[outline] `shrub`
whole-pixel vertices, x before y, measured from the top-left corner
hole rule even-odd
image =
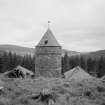
[[[105,88],[103,87],[98,86],[97,89],[98,92],[105,92]]]

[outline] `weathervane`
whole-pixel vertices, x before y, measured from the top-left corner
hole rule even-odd
[[[50,25],[51,21],[48,21],[48,28],[50,28]]]

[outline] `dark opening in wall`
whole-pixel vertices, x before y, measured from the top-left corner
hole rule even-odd
[[[48,40],[45,40],[44,44],[45,42],[45,46],[48,42]]]

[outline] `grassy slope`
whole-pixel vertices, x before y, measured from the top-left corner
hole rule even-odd
[[[41,93],[42,91],[42,89],[47,88],[47,86],[50,91],[50,94],[53,93],[53,98],[54,96],[56,100],[56,104],[54,105],[104,105],[105,99],[104,94],[105,96],[105,84],[101,81],[99,80],[83,81],[79,83],[77,83],[74,81],[69,81],[60,79],[56,79],[50,80],[52,79],[47,80],[43,79],[33,80],[29,79],[25,80],[21,80],[17,79],[18,80],[13,80],[3,79],[3,83],[1,84],[0,85],[3,85],[4,87],[4,88],[0,96],[0,105],[45,105],[44,103],[39,100],[39,101],[32,98],[34,96],[38,95],[40,91]]]
[[[23,47],[14,45],[0,45],[0,52],[4,52],[3,51],[15,53],[19,55],[23,55],[21,56],[28,54],[29,54],[33,55],[34,53],[34,49],[32,48]]]

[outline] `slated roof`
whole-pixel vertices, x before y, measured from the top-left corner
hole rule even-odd
[[[18,66],[14,69],[18,69],[24,73],[24,74],[29,73],[31,75],[35,74],[31,71],[19,65],[20,66]]]
[[[48,28],[46,32],[40,41],[37,46],[60,46],[53,34],[51,30]]]
[[[29,73],[31,75],[35,74],[31,71],[19,65],[20,66],[18,66],[12,70],[10,71],[5,72],[4,74],[8,74],[9,73],[14,72],[14,70],[19,70],[23,72],[23,74]]]
[[[71,70],[70,70],[64,74],[66,78],[71,80],[72,79],[76,80],[77,81],[81,81],[81,80],[93,78],[91,75],[86,72],[81,68],[78,66],[76,67]]]

